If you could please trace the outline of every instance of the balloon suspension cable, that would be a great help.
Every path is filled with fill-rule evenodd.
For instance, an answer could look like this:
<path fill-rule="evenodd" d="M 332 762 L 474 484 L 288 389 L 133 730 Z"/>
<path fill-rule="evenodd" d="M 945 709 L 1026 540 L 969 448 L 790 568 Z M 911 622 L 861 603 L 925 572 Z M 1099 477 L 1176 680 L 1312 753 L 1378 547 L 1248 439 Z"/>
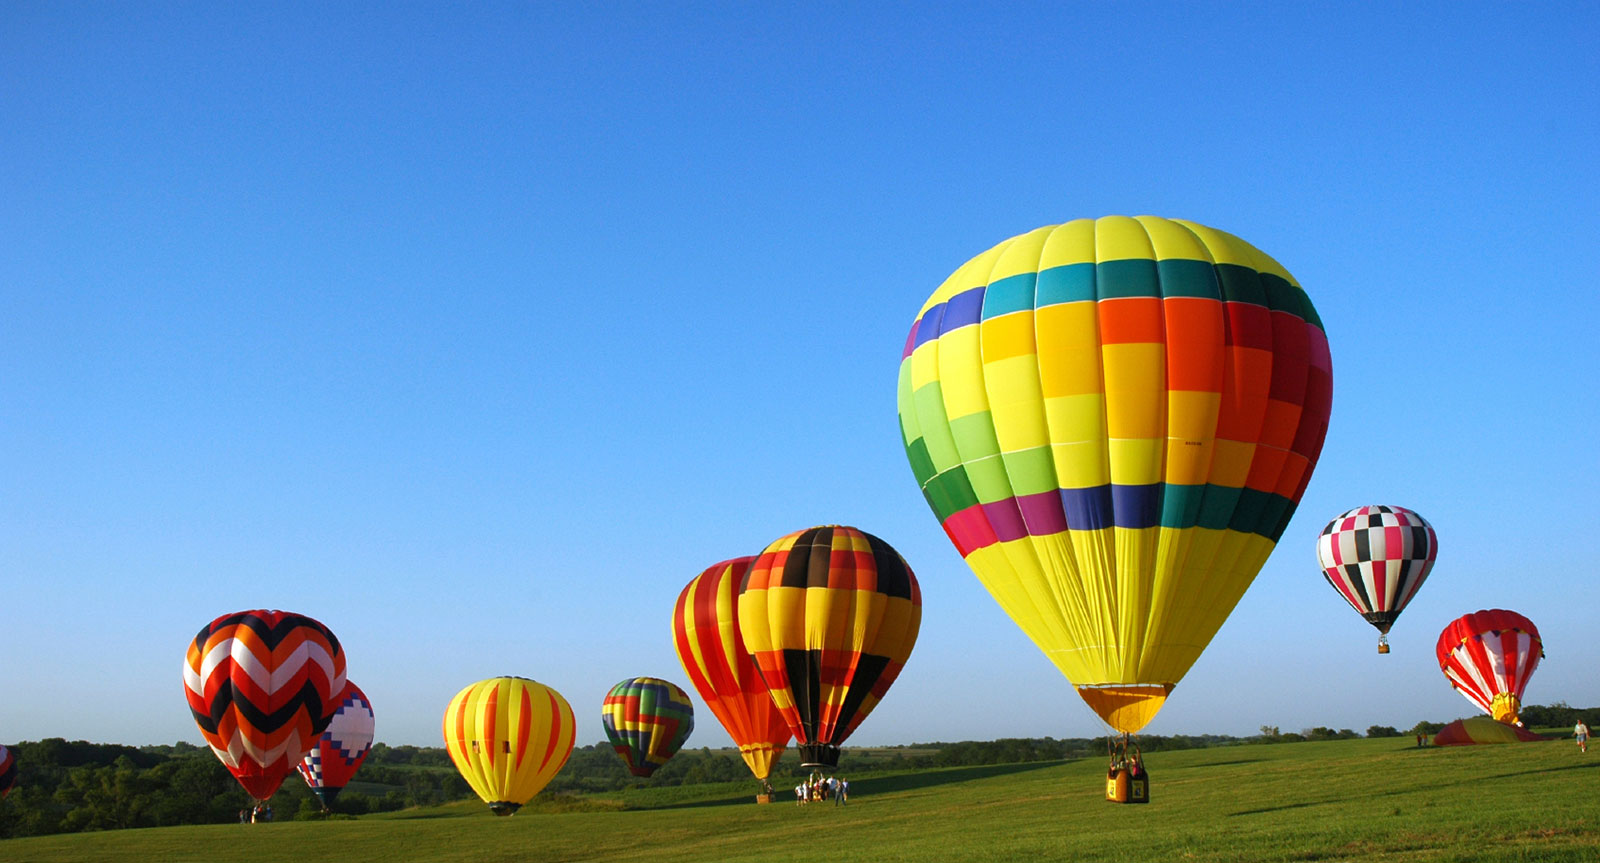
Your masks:
<path fill-rule="evenodd" d="M 1108 772 L 1113 775 L 1119 770 L 1126 769 L 1136 776 L 1143 773 L 1142 752 L 1137 743 L 1133 742 L 1130 735 L 1125 732 L 1119 738 L 1114 735 L 1108 735 Z"/>

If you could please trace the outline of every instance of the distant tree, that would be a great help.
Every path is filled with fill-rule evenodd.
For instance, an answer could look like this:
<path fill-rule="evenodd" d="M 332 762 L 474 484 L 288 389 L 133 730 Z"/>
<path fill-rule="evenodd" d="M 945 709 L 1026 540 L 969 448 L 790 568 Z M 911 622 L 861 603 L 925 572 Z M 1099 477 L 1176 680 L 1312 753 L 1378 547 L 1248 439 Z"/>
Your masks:
<path fill-rule="evenodd" d="M 1391 738 L 1401 736 L 1401 732 L 1392 726 L 1388 726 L 1372 725 L 1366 731 L 1365 736 L 1369 738 Z"/>

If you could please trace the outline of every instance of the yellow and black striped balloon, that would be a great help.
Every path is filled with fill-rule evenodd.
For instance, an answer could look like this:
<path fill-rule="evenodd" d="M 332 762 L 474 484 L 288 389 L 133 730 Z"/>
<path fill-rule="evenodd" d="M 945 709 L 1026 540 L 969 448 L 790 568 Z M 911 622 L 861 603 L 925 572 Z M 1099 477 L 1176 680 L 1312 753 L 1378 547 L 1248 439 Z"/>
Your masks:
<path fill-rule="evenodd" d="M 909 566 L 887 542 L 853 527 L 821 526 L 791 533 L 770 544 L 748 568 L 740 588 L 738 615 L 741 635 L 799 747 L 803 765 L 836 767 L 840 746 L 883 697 L 911 653 L 920 626 L 921 598 L 919 586 Z"/>

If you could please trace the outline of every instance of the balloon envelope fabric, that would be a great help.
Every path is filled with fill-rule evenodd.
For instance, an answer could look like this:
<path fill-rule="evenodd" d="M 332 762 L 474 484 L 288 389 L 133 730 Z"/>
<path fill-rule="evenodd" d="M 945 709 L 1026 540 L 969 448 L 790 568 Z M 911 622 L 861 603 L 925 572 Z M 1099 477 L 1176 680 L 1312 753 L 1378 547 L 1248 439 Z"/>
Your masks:
<path fill-rule="evenodd" d="M 321 623 L 304 615 L 274 610 L 255 610 L 223 615 L 201 629 L 189 647 L 184 670 L 185 689 L 191 712 L 209 746 L 251 796 L 263 801 L 269 798 L 315 743 L 331 719 L 346 683 L 344 654 L 336 637 Z"/>
<path fill-rule="evenodd" d="M 447 751 L 461 775 L 496 815 L 511 815 L 547 785 L 569 758 L 574 746 L 575 720 L 568 702 L 556 690 L 526 678 L 500 677 L 480 681 L 461 690 L 451 701 L 444 715 L 443 730 Z"/>
<path fill-rule="evenodd" d="M 1494 609 L 1465 614 L 1445 627 L 1436 646 L 1436 654 L 1442 670 L 1455 689 L 1471 702 L 1500 722 L 1513 723 L 1517 720 L 1523 693 L 1543 654 L 1542 642 L 1535 626 L 1527 618 L 1513 611 Z"/>
<path fill-rule="evenodd" d="M 1530 731 L 1500 722 L 1486 716 L 1477 716 L 1449 723 L 1433 736 L 1432 743 L 1437 746 L 1492 744 L 1541 741 L 1547 739 Z"/>
<path fill-rule="evenodd" d="M 1398 506 L 1364 506 L 1347 511 L 1329 522 L 1318 538 L 1317 555 L 1326 580 L 1371 624 L 1385 635 L 1428 576 L 1435 562 L 1438 545 L 1434 528 L 1419 514 Z"/>
<path fill-rule="evenodd" d="M 792 737 L 738 631 L 738 588 L 754 557 L 742 557 L 717 563 L 703 571 L 686 585 L 676 603 L 673 619 L 674 647 L 693 686 L 739 748 L 742 757 L 756 778 L 765 781 Z"/>
<path fill-rule="evenodd" d="M 693 707 L 686 692 L 668 681 L 651 677 L 636 677 L 617 683 L 604 698 L 602 708 L 602 724 L 609 740 L 634 776 L 648 777 L 679 750 L 693 729 Z"/>
<path fill-rule="evenodd" d="M 367 696 L 353 683 L 348 682 L 327 728 L 298 766 L 299 772 L 326 809 L 355 774 L 369 753 L 375 732 L 374 714 Z"/>
<path fill-rule="evenodd" d="M 1331 357 L 1320 320 L 1302 288 L 1277 261 L 1232 235 L 1188 221 L 1115 216 L 1048 226 L 1002 242 L 958 268 L 922 305 L 905 343 L 897 390 L 903 439 L 916 480 L 953 544 L 1003 608 L 1111 727 L 1130 733 L 1146 725 L 1213 636 L 1262 566 L 1295 510 L 1323 445 L 1332 401 Z"/>
<path fill-rule="evenodd" d="M 912 652 L 920 626 L 922 596 L 916 578 L 902 557 L 883 540 L 852 527 L 823 525 L 792 533 L 771 543 L 749 567 L 740 590 L 738 618 L 740 633 L 798 745 L 803 766 L 837 767 L 840 746 L 885 695 Z"/>

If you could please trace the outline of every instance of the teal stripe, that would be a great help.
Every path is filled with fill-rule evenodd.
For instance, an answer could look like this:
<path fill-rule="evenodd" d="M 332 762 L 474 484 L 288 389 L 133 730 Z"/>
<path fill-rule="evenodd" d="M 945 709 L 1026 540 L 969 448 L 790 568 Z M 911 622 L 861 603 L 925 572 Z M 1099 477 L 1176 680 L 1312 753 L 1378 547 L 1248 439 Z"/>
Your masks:
<path fill-rule="evenodd" d="M 1030 272 L 1015 275 L 1001 279 L 988 285 L 983 297 L 982 319 L 986 320 L 1010 313 L 1033 309 L 1035 300 L 1035 288 L 1038 281 L 1038 274 Z"/>
<path fill-rule="evenodd" d="M 1096 265 L 1090 262 L 1084 262 L 1045 269 L 1037 274 L 1036 307 L 1072 302 L 1091 301 L 1096 300 Z"/>
<path fill-rule="evenodd" d="M 1221 300 L 1221 294 L 1216 271 L 1212 264 L 1206 261 L 1179 259 L 1169 259 L 1156 262 L 1161 294 L 1164 298 L 1187 297 Z"/>
<path fill-rule="evenodd" d="M 1218 277 L 1223 299 L 1228 302 L 1238 302 L 1268 307 L 1268 298 L 1266 289 L 1261 282 L 1260 276 L 1254 269 L 1234 264 L 1218 264 L 1214 268 Z"/>
<path fill-rule="evenodd" d="M 1159 298 L 1162 294 L 1156 261 L 1149 259 L 1126 259 L 1099 263 L 1097 267 L 1097 298 L 1101 300 L 1137 297 Z"/>
<path fill-rule="evenodd" d="M 1204 497 L 1208 486 L 1204 485 L 1188 485 L 1166 484 L 1163 491 L 1160 526 L 1168 528 L 1182 529 L 1196 526 L 1199 522 Z"/>
<path fill-rule="evenodd" d="M 1304 293 L 1280 277 L 1269 273 L 1260 273 L 1259 278 L 1266 290 L 1268 307 L 1272 310 L 1287 312 L 1304 319 Z"/>

